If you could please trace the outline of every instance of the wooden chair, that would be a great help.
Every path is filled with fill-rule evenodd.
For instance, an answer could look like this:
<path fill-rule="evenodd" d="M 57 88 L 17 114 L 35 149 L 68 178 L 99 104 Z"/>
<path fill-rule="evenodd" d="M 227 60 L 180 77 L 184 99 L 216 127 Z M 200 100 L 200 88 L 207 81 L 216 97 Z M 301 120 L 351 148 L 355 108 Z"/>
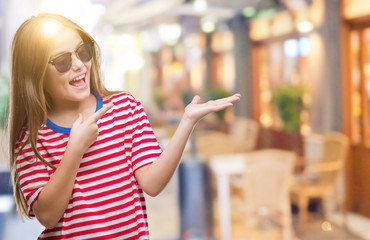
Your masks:
<path fill-rule="evenodd" d="M 220 131 L 210 130 L 199 130 L 194 133 L 195 135 L 196 149 L 198 153 L 208 160 L 212 157 L 218 155 L 222 155 L 240 153 L 250 151 L 255 149 L 257 142 L 258 135 L 259 129 L 259 124 L 255 121 L 251 119 L 242 117 L 235 117 L 231 124 L 230 133 L 225 133 Z"/>
<path fill-rule="evenodd" d="M 328 210 L 327 205 L 329 197 L 336 197 L 337 203 L 341 208 L 343 215 L 344 223 L 345 221 L 345 211 L 343 198 L 340 198 L 337 191 L 338 181 L 346 159 L 349 147 L 349 141 L 347 135 L 337 132 L 326 133 L 323 137 L 322 154 L 320 161 L 312 161 L 306 165 L 301 177 L 292 185 L 290 190 L 292 202 L 297 204 L 299 208 L 299 229 L 300 233 L 304 233 L 307 219 L 307 209 L 310 199 L 316 198 L 321 199 L 323 203 L 322 205 L 324 212 L 324 216 L 327 217 Z"/>
<path fill-rule="evenodd" d="M 293 176 L 293 172 L 294 162 L 296 158 L 296 154 L 291 151 L 276 149 L 264 149 L 253 151 L 246 153 L 246 171 L 243 177 L 243 183 L 242 187 L 243 195 L 243 202 L 242 213 L 245 213 L 246 228 L 247 234 L 245 239 L 284 239 L 286 240 L 295 239 L 292 221 L 291 204 L 289 194 L 289 190 Z M 279 238 L 274 235 L 268 235 L 268 229 L 264 229 L 267 223 L 278 226 Z"/>
<path fill-rule="evenodd" d="M 235 117 L 232 123 L 231 130 L 231 134 L 236 142 L 238 142 L 242 144 L 242 151 L 250 151 L 255 149 L 257 144 L 258 138 L 259 129 L 260 129 L 258 122 L 252 119 L 244 117 Z"/>
<path fill-rule="evenodd" d="M 233 137 L 229 134 L 217 131 L 196 131 L 195 136 L 196 150 L 198 155 L 202 157 L 208 162 L 213 156 L 220 155 L 233 154 L 238 152 L 241 147 L 238 143 L 234 141 Z"/>

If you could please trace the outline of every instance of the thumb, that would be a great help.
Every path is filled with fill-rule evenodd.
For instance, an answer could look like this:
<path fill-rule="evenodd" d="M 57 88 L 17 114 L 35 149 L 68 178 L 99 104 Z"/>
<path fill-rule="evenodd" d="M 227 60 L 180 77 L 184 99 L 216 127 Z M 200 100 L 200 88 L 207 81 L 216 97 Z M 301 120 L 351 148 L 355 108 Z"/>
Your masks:
<path fill-rule="evenodd" d="M 193 99 L 191 103 L 192 104 L 198 104 L 200 100 L 200 98 L 197 94 Z"/>

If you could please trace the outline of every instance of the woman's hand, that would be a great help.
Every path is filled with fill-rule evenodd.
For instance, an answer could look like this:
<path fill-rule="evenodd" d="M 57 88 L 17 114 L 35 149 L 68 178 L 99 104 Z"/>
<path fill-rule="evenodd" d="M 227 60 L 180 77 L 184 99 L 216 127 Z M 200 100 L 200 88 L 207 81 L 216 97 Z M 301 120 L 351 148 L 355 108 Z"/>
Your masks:
<path fill-rule="evenodd" d="M 190 121 L 194 125 L 201 119 L 206 115 L 212 112 L 214 112 L 219 111 L 231 106 L 233 102 L 240 100 L 240 94 L 235 94 L 233 95 L 228 97 L 215 100 L 211 100 L 205 103 L 201 104 L 199 104 L 200 100 L 200 96 L 195 96 L 190 104 L 186 106 L 184 115 L 183 117 Z"/>
<path fill-rule="evenodd" d="M 41 192 L 33 206 L 33 210 L 39 222 L 47 228 L 51 229 L 55 227 L 59 220 L 63 215 L 68 205 L 73 189 L 75 180 L 82 156 L 89 146 L 95 142 L 98 135 L 98 127 L 96 121 L 114 105 L 112 104 L 107 104 L 92 115 L 84 120 L 81 114 L 72 126 L 70 137 L 67 148 L 61 161 L 52 177 Z"/>
<path fill-rule="evenodd" d="M 200 96 L 195 96 L 190 104 L 186 106 L 184 114 L 176 131 L 165 149 L 156 161 L 137 170 L 136 169 L 135 175 L 137 180 L 144 191 L 151 196 L 155 196 L 161 192 L 171 178 L 179 163 L 186 143 L 196 123 L 202 118 L 209 113 L 221 110 L 231 106 L 233 102 L 240 100 L 240 94 L 234 94 L 232 96 L 216 100 L 212 100 L 202 104 L 200 104 Z"/>
<path fill-rule="evenodd" d="M 91 116 L 84 120 L 81 113 L 78 118 L 74 123 L 71 129 L 70 138 L 69 142 L 71 146 L 73 146 L 79 150 L 82 155 L 87 149 L 90 146 L 95 142 L 98 136 L 98 128 L 97 123 L 98 119 L 106 113 L 114 105 L 111 103 L 106 105 L 105 105 Z"/>

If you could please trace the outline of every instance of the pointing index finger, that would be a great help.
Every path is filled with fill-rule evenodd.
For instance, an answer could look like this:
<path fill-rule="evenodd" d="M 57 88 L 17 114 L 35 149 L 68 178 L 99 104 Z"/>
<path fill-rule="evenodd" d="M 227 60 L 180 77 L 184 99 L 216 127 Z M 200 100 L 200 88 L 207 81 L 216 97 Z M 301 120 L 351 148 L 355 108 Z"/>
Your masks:
<path fill-rule="evenodd" d="M 105 105 L 100 109 L 88 118 L 88 121 L 95 122 L 99 120 L 106 112 L 114 106 L 114 104 L 113 103 L 109 103 Z"/>

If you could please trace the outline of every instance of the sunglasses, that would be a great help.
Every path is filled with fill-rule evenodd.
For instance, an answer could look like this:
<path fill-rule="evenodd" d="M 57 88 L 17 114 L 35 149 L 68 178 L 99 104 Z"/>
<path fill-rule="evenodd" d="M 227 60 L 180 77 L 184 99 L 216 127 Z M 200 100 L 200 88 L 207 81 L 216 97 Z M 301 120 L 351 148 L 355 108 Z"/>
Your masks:
<path fill-rule="evenodd" d="M 58 72 L 63 73 L 69 71 L 72 65 L 72 54 L 73 52 L 68 52 L 60 55 L 49 61 L 48 63 L 52 64 L 56 68 Z M 94 55 L 94 41 L 92 40 L 88 42 L 85 42 L 78 47 L 74 52 L 78 58 L 84 63 L 90 61 Z"/>

